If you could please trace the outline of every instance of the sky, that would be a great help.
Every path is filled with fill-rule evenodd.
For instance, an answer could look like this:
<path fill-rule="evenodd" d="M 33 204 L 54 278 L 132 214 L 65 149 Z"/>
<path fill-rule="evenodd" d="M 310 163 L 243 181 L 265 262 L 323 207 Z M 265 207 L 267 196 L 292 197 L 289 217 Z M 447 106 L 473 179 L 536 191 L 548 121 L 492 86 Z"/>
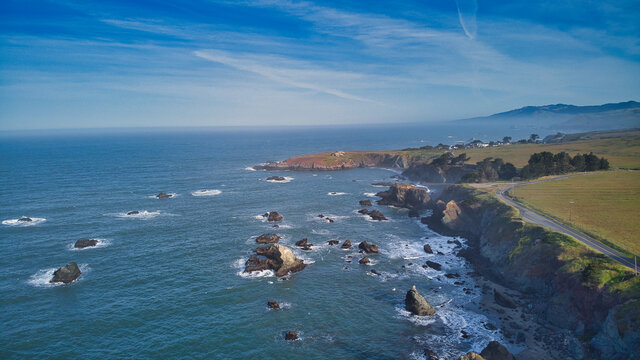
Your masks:
<path fill-rule="evenodd" d="M 510 1 L 457 0 L 389 1 L 197 0 L 56 1 L 4 0 L 0 4 L 0 130 L 27 129 L 190 126 L 273 126 L 431 122 L 488 115 L 524 106 L 563 103 L 581 105 L 637 100 L 640 93 L 640 4 L 637 0 L 609 1 L 514 0 Z"/>

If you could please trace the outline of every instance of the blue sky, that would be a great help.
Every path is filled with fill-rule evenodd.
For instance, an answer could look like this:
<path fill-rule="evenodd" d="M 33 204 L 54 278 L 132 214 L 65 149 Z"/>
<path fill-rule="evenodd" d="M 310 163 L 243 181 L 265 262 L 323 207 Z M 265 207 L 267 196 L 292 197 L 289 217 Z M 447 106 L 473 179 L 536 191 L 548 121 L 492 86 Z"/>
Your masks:
<path fill-rule="evenodd" d="M 637 100 L 640 93 L 640 5 L 639 1 L 485 1 L 481 0 L 389 1 L 289 1 L 285 0 L 131 1 L 55 1 L 3 0 L 0 6 L 0 130 L 25 129 L 164 126 L 295 125 L 422 122 L 456 119 L 490 114 L 523 106 L 555 103 L 588 104 Z"/>

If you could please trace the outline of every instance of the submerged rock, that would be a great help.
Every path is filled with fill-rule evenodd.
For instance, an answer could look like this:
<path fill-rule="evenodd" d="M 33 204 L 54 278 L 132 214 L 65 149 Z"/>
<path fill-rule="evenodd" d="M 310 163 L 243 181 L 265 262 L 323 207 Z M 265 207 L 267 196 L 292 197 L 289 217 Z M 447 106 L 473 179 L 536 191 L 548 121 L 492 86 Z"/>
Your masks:
<path fill-rule="evenodd" d="M 167 194 L 163 192 L 160 192 L 157 196 L 156 194 L 156 198 L 162 199 L 163 198 L 170 198 L 174 196 L 171 194 Z"/>
<path fill-rule="evenodd" d="M 379 211 L 377 210 L 373 210 L 367 213 L 373 220 L 381 221 L 386 220 L 388 219 Z"/>
<path fill-rule="evenodd" d="M 266 180 L 271 181 L 285 181 L 286 179 L 286 178 L 279 176 L 271 176 L 266 179 Z"/>
<path fill-rule="evenodd" d="M 318 218 L 324 218 L 324 215 L 322 214 L 317 215 Z"/>
<path fill-rule="evenodd" d="M 433 252 L 429 244 L 425 244 L 424 247 L 424 251 L 427 253 L 432 254 Z"/>
<path fill-rule="evenodd" d="M 352 245 L 350 241 L 351 240 L 345 240 L 345 241 L 341 246 L 341 248 L 345 249 L 349 249 L 353 246 Z"/>
<path fill-rule="evenodd" d="M 297 340 L 298 338 L 298 336 L 296 332 L 294 331 L 288 331 L 285 335 L 285 340 L 291 341 L 293 340 Z"/>
<path fill-rule="evenodd" d="M 330 240 L 329 239 L 328 244 L 331 246 L 339 244 L 339 241 L 337 240 Z"/>
<path fill-rule="evenodd" d="M 271 300 L 268 300 L 267 304 L 270 310 L 271 309 L 276 310 L 276 309 L 280 309 L 280 308 L 279 304 L 275 301 Z"/>
<path fill-rule="evenodd" d="M 304 250 L 311 250 L 311 247 L 313 244 L 308 243 L 308 239 L 307 238 L 303 238 L 303 239 L 296 242 L 295 245 L 302 248 Z"/>
<path fill-rule="evenodd" d="M 22 217 L 17 220 L 17 221 L 22 222 L 32 222 L 33 220 L 31 218 L 27 217 Z"/>
<path fill-rule="evenodd" d="M 370 244 L 365 241 L 363 241 L 357 246 L 361 249 L 366 253 L 378 253 L 379 251 L 378 246 L 373 244 Z"/>
<path fill-rule="evenodd" d="M 276 234 L 271 233 L 265 233 L 257 237 L 256 239 L 256 243 L 263 244 L 270 244 L 277 243 L 280 239 L 281 237 Z"/>
<path fill-rule="evenodd" d="M 333 223 L 334 221 L 334 220 L 328 217 L 325 217 L 326 221 L 329 223 Z"/>
<path fill-rule="evenodd" d="M 368 264 L 370 263 L 370 259 L 369 258 L 365 256 L 364 258 L 363 256 L 363 258 L 359 260 L 359 264 Z"/>
<path fill-rule="evenodd" d="M 436 270 L 440 271 L 442 267 L 439 263 L 428 260 L 427 259 L 426 263 L 428 266 Z"/>
<path fill-rule="evenodd" d="M 74 248 L 83 248 L 96 246 L 98 244 L 98 240 L 93 239 L 81 238 L 79 239 L 78 239 L 74 245 Z"/>
<path fill-rule="evenodd" d="M 268 218 L 268 221 L 271 222 L 277 222 L 282 221 L 283 217 L 284 216 L 280 215 L 277 211 L 272 211 L 268 213 L 266 213 L 262 216 Z"/>
<path fill-rule="evenodd" d="M 249 272 L 267 270 L 273 270 L 276 272 L 276 276 L 281 277 L 286 275 L 290 272 L 298 272 L 304 269 L 306 266 L 302 260 L 297 258 L 290 249 L 285 246 L 278 244 L 272 244 L 265 247 L 259 247 L 253 250 L 257 254 L 252 256 L 247 260 L 244 272 Z"/>
<path fill-rule="evenodd" d="M 50 281 L 50 283 L 54 283 L 61 282 L 65 284 L 70 283 L 78 278 L 82 274 L 76 262 L 71 262 L 66 265 L 60 268 L 53 273 L 53 277 Z"/>
<path fill-rule="evenodd" d="M 415 315 L 420 316 L 432 315 L 435 314 L 435 310 L 421 294 L 416 289 L 415 285 L 413 285 L 406 295 L 405 300 L 405 309 Z"/>
<path fill-rule="evenodd" d="M 435 352 L 428 348 L 424 350 L 424 354 L 426 358 L 426 360 L 439 360 L 439 358 Z"/>
<path fill-rule="evenodd" d="M 370 200 L 360 200 L 359 203 L 362 206 L 372 206 L 372 204 Z"/>
<path fill-rule="evenodd" d="M 357 213 L 364 214 L 365 214 L 365 215 L 369 213 L 369 210 L 367 209 L 362 209 L 357 211 L 359 212 Z"/>
<path fill-rule="evenodd" d="M 503 307 L 510 308 L 515 308 L 518 306 L 517 305 L 514 300 L 510 298 L 510 297 L 496 289 L 494 289 L 494 299 L 497 304 Z"/>
<path fill-rule="evenodd" d="M 140 212 L 136 210 L 135 211 L 131 211 L 126 214 L 128 215 L 135 215 L 140 214 Z"/>

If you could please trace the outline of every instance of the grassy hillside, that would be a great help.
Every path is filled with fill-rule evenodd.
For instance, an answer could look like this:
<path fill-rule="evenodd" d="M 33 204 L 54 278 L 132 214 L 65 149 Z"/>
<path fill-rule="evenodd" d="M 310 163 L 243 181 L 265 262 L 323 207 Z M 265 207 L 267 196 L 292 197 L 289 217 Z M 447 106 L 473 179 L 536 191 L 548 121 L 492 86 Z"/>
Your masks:
<path fill-rule="evenodd" d="M 636 169 L 640 169 L 640 135 L 631 137 L 608 139 L 588 140 L 551 144 L 515 144 L 506 146 L 498 147 L 464 150 L 470 158 L 469 163 L 474 163 L 482 160 L 487 157 L 502 158 L 504 161 L 513 163 L 517 168 L 526 165 L 531 154 L 538 152 L 547 151 L 556 153 L 564 151 L 573 155 L 577 153 L 587 153 L 592 152 L 598 156 L 603 156 L 608 159 L 612 168 Z"/>
<path fill-rule="evenodd" d="M 519 187 L 514 191 L 517 198 L 526 204 L 578 229 L 582 230 L 619 248 L 640 256 L 640 240 L 637 236 L 640 232 L 640 222 L 638 218 L 640 211 L 640 171 L 616 171 L 614 172 L 601 172 L 580 176 L 532 184 Z"/>

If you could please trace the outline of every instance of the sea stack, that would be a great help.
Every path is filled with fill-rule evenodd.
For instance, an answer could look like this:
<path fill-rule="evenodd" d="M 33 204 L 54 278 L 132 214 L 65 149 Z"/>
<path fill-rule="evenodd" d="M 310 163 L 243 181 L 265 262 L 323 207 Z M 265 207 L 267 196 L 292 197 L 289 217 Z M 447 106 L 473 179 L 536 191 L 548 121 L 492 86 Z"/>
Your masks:
<path fill-rule="evenodd" d="M 248 272 L 267 270 L 272 270 L 276 272 L 276 276 L 281 277 L 286 275 L 290 272 L 298 272 L 304 269 L 307 265 L 300 259 L 298 259 L 288 247 L 278 244 L 272 244 L 265 247 L 259 247 L 253 250 L 256 255 L 251 256 L 247 261 L 244 272 L 250 273 Z"/>
<path fill-rule="evenodd" d="M 421 316 L 431 315 L 435 314 L 435 310 L 421 294 L 417 290 L 415 285 L 413 285 L 406 295 L 405 302 L 405 309 L 410 312 L 414 315 Z"/>
<path fill-rule="evenodd" d="M 60 268 L 53 273 L 53 277 L 50 281 L 50 283 L 56 283 L 61 282 L 65 284 L 68 284 L 77 279 L 81 274 L 81 272 L 76 262 L 71 262 L 66 265 Z"/>
<path fill-rule="evenodd" d="M 80 248 L 93 247 L 97 245 L 98 244 L 98 240 L 93 239 L 81 238 L 79 239 L 78 239 L 74 245 L 74 248 Z"/>

